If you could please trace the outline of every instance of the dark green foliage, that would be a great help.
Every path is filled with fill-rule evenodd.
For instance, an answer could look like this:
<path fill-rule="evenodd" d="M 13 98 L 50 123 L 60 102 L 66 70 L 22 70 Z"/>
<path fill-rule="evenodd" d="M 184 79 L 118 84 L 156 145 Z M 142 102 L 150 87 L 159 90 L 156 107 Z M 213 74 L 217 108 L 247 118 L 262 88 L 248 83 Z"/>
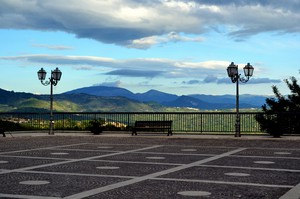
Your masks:
<path fill-rule="evenodd" d="M 4 121 L 0 120 L 0 128 L 4 130 L 5 131 L 14 131 L 21 130 L 25 130 L 25 128 L 21 125 L 18 123 L 8 121 Z"/>
<path fill-rule="evenodd" d="M 103 131 L 123 131 L 121 130 L 125 131 L 129 129 L 126 127 L 119 127 L 113 124 L 108 124 L 104 126 L 103 127 Z"/>
<path fill-rule="evenodd" d="M 89 125 L 90 123 L 89 130 L 94 134 L 98 134 L 102 133 L 103 129 L 103 124 L 105 124 L 105 121 L 101 119 L 96 119 L 89 122 Z"/>
<path fill-rule="evenodd" d="M 291 92 L 288 96 L 284 96 L 281 94 L 276 86 L 272 87 L 275 98 L 266 98 L 266 104 L 262 105 L 262 109 L 265 114 L 263 115 L 257 115 L 256 118 L 260 125 L 262 130 L 266 132 L 275 137 L 279 137 L 283 134 L 299 134 L 300 130 L 300 87 L 297 83 L 296 77 L 291 77 L 290 80 L 286 79 L 285 82 L 289 88 Z"/>

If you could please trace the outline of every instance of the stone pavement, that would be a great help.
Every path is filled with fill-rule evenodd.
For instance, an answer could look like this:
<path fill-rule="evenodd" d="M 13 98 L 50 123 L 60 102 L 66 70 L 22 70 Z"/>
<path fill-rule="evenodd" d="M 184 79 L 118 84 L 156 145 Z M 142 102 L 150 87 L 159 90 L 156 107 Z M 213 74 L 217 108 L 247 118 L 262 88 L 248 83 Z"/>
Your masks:
<path fill-rule="evenodd" d="M 277 139 L 267 137 L 247 136 L 240 138 L 235 138 L 227 136 L 198 136 L 176 135 L 170 137 L 158 135 L 142 136 L 144 135 L 133 136 L 126 134 L 107 134 L 97 135 L 77 133 L 57 133 L 53 137 L 44 133 L 19 133 L 0 138 L 0 198 L 37 198 L 41 199 L 72 198 L 131 198 L 201 198 L 222 199 L 226 198 L 258 199 L 300 199 L 300 139 L 296 137 L 288 137 Z"/>

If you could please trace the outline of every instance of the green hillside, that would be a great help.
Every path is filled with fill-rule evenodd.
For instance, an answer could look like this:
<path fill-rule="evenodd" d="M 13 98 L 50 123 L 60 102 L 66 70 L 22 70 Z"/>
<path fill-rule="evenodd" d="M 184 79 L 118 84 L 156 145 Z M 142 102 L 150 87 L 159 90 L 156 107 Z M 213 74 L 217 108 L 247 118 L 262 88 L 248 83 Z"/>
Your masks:
<path fill-rule="evenodd" d="M 115 112 L 119 111 L 130 112 L 140 112 L 161 111 L 165 111 L 166 108 L 156 103 L 144 103 L 133 100 L 128 99 L 124 97 L 103 97 L 95 96 L 84 94 L 62 94 L 58 95 L 54 95 L 53 108 L 54 111 L 76 112 L 85 111 L 102 111 Z M 15 111 L 30 112 L 45 111 L 49 110 L 50 102 L 49 95 L 37 95 L 26 93 L 19 93 L 11 91 L 7 91 L 0 89 L 0 112 Z"/>

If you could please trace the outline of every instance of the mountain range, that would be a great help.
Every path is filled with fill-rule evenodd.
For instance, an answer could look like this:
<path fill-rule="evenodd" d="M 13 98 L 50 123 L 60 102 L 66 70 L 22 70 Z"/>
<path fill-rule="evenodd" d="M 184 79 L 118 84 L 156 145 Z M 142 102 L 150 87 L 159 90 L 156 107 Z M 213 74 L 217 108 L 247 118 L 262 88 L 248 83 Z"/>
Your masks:
<path fill-rule="evenodd" d="M 184 95 L 180 96 L 172 94 L 162 92 L 155 90 L 150 90 L 144 93 L 134 93 L 126 89 L 117 87 L 95 86 L 90 87 L 86 87 L 73 90 L 69 91 L 63 94 L 70 94 L 81 93 L 98 96 L 105 96 L 109 97 L 116 96 L 120 96 L 141 102 L 155 102 L 160 104 L 164 106 L 173 107 L 187 107 L 207 110 L 218 109 L 228 109 L 235 108 L 236 104 L 236 95 L 208 95 L 200 94 Z M 267 96 L 252 95 L 246 94 L 244 95 L 240 95 L 239 99 L 240 101 L 240 108 L 260 108 L 265 102 Z"/>
<path fill-rule="evenodd" d="M 60 94 L 54 95 L 54 107 L 55 111 L 97 111 L 144 112 L 167 111 L 179 111 L 202 110 L 230 109 L 235 108 L 235 95 L 220 95 L 216 96 L 199 94 L 195 95 L 186 95 L 180 96 L 162 92 L 155 90 L 150 90 L 144 93 L 134 93 L 124 88 L 99 86 L 92 86 L 73 90 Z M 11 111 L 45 111 L 49 110 L 49 95 L 38 95 L 30 93 L 7 91 L 0 88 L 0 112 Z M 265 102 L 266 97 L 262 96 L 248 95 L 240 95 L 240 108 L 260 108 Z"/>
<path fill-rule="evenodd" d="M 144 103 L 133 100 L 123 97 L 111 96 L 113 97 L 98 96 L 79 93 L 72 94 L 60 94 L 54 95 L 54 99 L 53 103 L 54 111 L 79 112 L 95 111 L 93 112 L 102 111 L 127 112 L 140 111 L 146 112 L 155 111 L 165 111 L 164 107 L 158 104 L 152 103 Z M 8 112 L 12 111 L 19 112 L 44 112 L 49 110 L 49 95 L 37 95 L 29 93 L 24 93 L 2 90 L 4 89 L 0 89 L 0 112 Z"/>

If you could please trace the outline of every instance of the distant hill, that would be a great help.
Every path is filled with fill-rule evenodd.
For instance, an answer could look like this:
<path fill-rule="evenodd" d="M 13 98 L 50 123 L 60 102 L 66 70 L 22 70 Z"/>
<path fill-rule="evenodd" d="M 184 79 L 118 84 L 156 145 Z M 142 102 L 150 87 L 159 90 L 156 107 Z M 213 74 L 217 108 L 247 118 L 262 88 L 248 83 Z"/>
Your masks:
<path fill-rule="evenodd" d="M 80 88 L 63 93 L 66 94 L 87 94 L 97 96 L 101 96 L 114 97 L 116 96 L 121 97 L 125 97 L 130 99 L 134 99 L 135 94 L 128 90 L 123 88 L 116 87 L 98 86 L 92 86 L 90 87 L 86 87 Z"/>
<path fill-rule="evenodd" d="M 139 93 L 135 94 L 128 90 L 123 88 L 112 87 L 100 86 L 94 86 L 90 87 L 86 87 L 73 90 L 63 93 L 66 94 L 73 94 L 77 93 L 93 95 L 98 96 L 105 96 L 116 97 L 114 96 L 124 97 L 142 102 L 156 102 L 160 103 L 174 100 L 178 98 L 178 96 L 176 95 L 166 93 L 155 90 L 150 90 L 144 93 Z"/>
<path fill-rule="evenodd" d="M 165 102 L 164 105 L 172 107 L 188 107 L 192 108 L 207 109 L 212 109 L 217 106 L 215 105 L 217 104 L 211 104 L 207 102 L 203 101 L 199 99 L 188 96 L 181 96 L 176 99 L 172 101 L 168 102 Z"/>
<path fill-rule="evenodd" d="M 227 104 L 227 107 L 235 107 L 236 100 L 236 96 L 234 95 L 207 95 L 196 94 L 192 95 L 187 95 L 189 96 L 203 101 L 212 103 L 213 102 L 215 104 Z M 265 103 L 266 97 L 266 96 L 251 95 L 247 94 L 244 94 L 239 96 L 240 103 L 240 107 L 243 108 L 259 108 Z"/>
<path fill-rule="evenodd" d="M 227 109 L 231 109 L 235 108 L 235 95 L 218 95 L 220 96 L 197 94 L 195 95 L 179 96 L 154 90 L 150 90 L 144 93 L 133 93 L 126 89 L 122 88 L 98 86 L 81 88 L 66 92 L 66 93 L 54 95 L 54 107 L 55 111 L 67 111 L 71 112 L 84 111 L 114 111 L 139 112 L 172 111 L 187 111 L 191 108 L 203 110 Z M 29 93 L 7 91 L 0 88 L 0 111 L 35 111 L 33 112 L 49 110 L 49 95 L 36 95 Z M 265 102 L 266 97 L 262 96 L 248 95 L 240 95 L 240 108 L 260 108 Z"/>
<path fill-rule="evenodd" d="M 182 96 L 171 102 L 164 103 L 164 105 L 172 107 L 185 107 L 196 108 L 202 110 L 228 109 L 231 109 L 237 105 L 234 103 L 216 103 L 215 101 L 211 101 L 212 103 L 189 96 Z M 254 105 L 242 103 L 240 105 L 241 108 L 256 108 L 252 106 Z"/>
<path fill-rule="evenodd" d="M 91 95 L 102 96 L 120 96 L 135 100 L 142 102 L 155 102 L 160 104 L 164 106 L 177 107 L 184 107 L 199 108 L 204 110 L 221 109 L 230 109 L 235 108 L 236 104 L 236 95 L 210 95 L 196 94 L 184 96 L 180 96 L 172 94 L 161 92 L 153 89 L 148 91 L 144 93 L 137 93 L 135 94 L 126 89 L 122 88 L 109 87 L 101 86 L 94 86 L 92 87 L 87 87 L 66 92 L 66 94 L 77 93 L 83 93 Z M 260 108 L 265 102 L 266 96 L 248 95 L 240 95 L 240 108 Z"/>
<path fill-rule="evenodd" d="M 152 89 L 144 93 L 139 93 L 135 94 L 135 95 L 134 99 L 145 102 L 149 102 L 151 101 L 161 103 L 172 101 L 177 99 L 178 97 L 177 95 L 171 94 L 166 93 L 155 90 Z"/>
<path fill-rule="evenodd" d="M 146 112 L 161 111 L 165 111 L 165 108 L 159 104 L 155 103 L 144 103 L 134 100 L 129 99 L 124 97 L 118 97 L 114 96 L 110 97 L 104 96 L 99 96 L 84 94 L 64 94 L 54 95 L 54 99 L 53 104 L 55 111 L 65 111 L 69 112 L 86 111 L 99 111 L 118 112 L 116 111 L 125 112 Z M 10 111 L 33 112 L 37 112 L 48 111 L 50 104 L 49 99 L 49 95 L 36 95 L 28 93 L 22 93 L 4 90 L 0 88 L 0 111 Z"/>

